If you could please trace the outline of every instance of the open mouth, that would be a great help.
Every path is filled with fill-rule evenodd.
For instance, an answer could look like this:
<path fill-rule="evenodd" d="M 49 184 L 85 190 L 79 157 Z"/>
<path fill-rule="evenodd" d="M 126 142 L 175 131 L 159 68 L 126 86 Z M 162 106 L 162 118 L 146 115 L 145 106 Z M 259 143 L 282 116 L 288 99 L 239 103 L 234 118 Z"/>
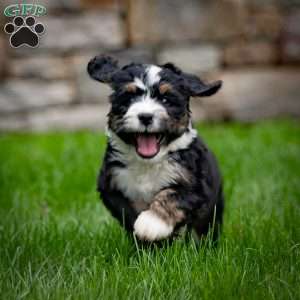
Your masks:
<path fill-rule="evenodd" d="M 160 150 L 160 146 L 163 140 L 163 135 L 159 133 L 135 133 L 134 136 L 135 145 L 137 154 L 143 158 L 149 159 L 152 158 L 158 154 Z"/>

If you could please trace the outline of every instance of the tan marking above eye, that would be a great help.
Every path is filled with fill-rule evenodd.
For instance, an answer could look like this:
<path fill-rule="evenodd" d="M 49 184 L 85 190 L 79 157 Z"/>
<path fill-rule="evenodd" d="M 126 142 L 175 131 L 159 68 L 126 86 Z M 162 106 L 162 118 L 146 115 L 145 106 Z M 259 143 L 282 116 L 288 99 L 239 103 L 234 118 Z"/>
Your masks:
<path fill-rule="evenodd" d="M 128 92 L 132 93 L 136 93 L 137 89 L 137 88 L 136 84 L 132 82 L 133 83 L 129 83 L 125 85 L 125 90 Z"/>
<path fill-rule="evenodd" d="M 171 90 L 172 88 L 171 84 L 167 83 L 164 83 L 159 86 L 159 91 L 161 95 L 162 93 L 162 95 Z"/>

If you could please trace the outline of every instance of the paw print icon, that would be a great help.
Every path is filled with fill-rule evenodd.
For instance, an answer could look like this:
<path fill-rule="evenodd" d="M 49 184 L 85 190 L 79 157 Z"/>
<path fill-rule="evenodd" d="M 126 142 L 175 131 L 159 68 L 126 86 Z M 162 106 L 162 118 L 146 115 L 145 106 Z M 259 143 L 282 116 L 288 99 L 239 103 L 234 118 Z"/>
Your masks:
<path fill-rule="evenodd" d="M 24 45 L 34 48 L 39 45 L 39 39 L 41 35 L 45 33 L 45 26 L 41 23 L 36 23 L 34 16 L 29 16 L 25 18 L 20 16 L 16 16 L 12 22 L 5 25 L 4 30 L 7 34 L 10 34 L 10 43 L 12 47 L 17 48 Z"/>

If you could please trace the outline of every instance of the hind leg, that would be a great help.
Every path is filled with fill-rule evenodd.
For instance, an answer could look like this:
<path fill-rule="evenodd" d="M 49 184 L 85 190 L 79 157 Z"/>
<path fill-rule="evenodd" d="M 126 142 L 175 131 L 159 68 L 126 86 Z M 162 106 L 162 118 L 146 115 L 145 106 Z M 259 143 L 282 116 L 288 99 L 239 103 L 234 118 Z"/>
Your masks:
<path fill-rule="evenodd" d="M 224 199 L 223 194 L 221 189 L 220 189 L 217 202 L 215 206 L 211 207 L 207 205 L 202 207 L 198 212 L 197 210 L 193 223 L 193 228 L 199 240 L 207 236 L 211 229 L 211 233 L 213 244 L 217 243 L 219 236 L 221 232 L 223 219 L 224 203 Z"/>

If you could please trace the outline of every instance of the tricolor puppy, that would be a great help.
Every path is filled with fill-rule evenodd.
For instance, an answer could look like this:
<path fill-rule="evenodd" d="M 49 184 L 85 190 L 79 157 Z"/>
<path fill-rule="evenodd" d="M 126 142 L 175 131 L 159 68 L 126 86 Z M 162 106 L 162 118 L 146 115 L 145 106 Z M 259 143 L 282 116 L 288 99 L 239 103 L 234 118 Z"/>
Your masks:
<path fill-rule="evenodd" d="M 98 182 L 98 189 L 105 205 L 127 230 L 134 233 L 139 240 L 156 241 L 173 237 L 184 224 L 189 230 L 194 229 L 199 236 L 205 235 L 214 223 L 214 239 L 222 222 L 223 206 L 222 182 L 215 158 L 197 134 L 196 130 L 192 126 L 189 104 L 190 97 L 212 96 L 221 88 L 222 81 L 206 84 L 197 77 L 183 72 L 170 63 L 161 66 L 141 64 L 130 64 L 120 68 L 115 60 L 106 56 L 97 56 L 88 63 L 88 73 L 93 79 L 110 85 L 113 91 L 110 97 L 111 107 L 108 117 L 108 143 Z"/>

